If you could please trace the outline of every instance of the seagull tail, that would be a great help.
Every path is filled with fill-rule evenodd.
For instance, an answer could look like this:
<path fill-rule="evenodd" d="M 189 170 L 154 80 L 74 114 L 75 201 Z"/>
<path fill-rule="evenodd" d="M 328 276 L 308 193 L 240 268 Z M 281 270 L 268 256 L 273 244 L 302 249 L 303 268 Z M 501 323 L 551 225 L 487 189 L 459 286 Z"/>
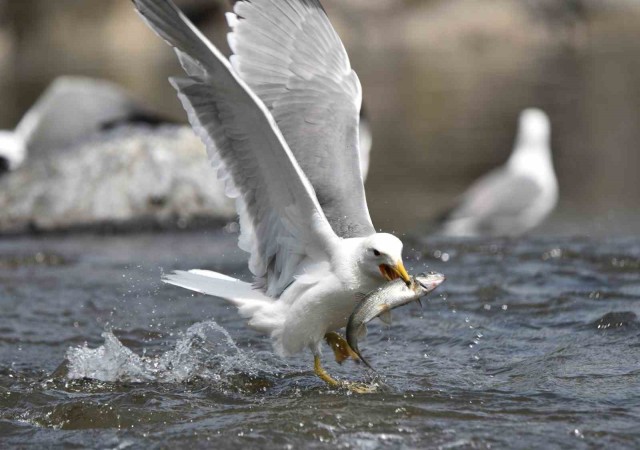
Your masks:
<path fill-rule="evenodd" d="M 251 284 L 239 280 L 216 272 L 205 270 L 191 270 L 189 271 L 177 271 L 162 278 L 163 282 L 197 292 L 223 298 L 238 308 L 240 315 L 245 318 L 249 319 L 248 323 L 250 327 L 266 334 L 270 334 L 281 326 L 282 322 L 281 317 L 278 313 L 279 303 L 260 292 L 252 288 Z"/>

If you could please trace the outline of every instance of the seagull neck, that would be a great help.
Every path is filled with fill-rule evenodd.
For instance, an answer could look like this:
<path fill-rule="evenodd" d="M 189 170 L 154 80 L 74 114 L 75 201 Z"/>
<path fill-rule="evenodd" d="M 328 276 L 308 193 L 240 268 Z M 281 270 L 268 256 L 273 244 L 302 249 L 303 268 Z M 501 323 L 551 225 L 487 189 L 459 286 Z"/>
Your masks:
<path fill-rule="evenodd" d="M 528 142 L 523 145 L 519 145 L 510 157 L 507 163 L 510 170 L 517 172 L 525 172 L 530 173 L 534 171 L 547 170 L 553 171 L 553 165 L 550 152 L 548 145 L 538 142 Z"/>

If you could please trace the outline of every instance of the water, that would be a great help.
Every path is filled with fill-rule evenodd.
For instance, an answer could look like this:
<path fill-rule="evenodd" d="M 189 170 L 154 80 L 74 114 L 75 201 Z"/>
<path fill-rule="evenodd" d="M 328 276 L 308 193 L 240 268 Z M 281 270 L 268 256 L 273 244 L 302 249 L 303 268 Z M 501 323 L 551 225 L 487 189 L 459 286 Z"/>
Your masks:
<path fill-rule="evenodd" d="M 406 238 L 406 259 L 414 272 L 427 267 L 447 274 L 447 283 L 429 301 L 395 310 L 391 328 L 375 323 L 360 346 L 380 373 L 379 377 L 352 363 L 337 366 L 325 351 L 326 368 L 338 378 L 375 381 L 385 386 L 380 393 L 362 396 L 328 389 L 313 375 L 309 354 L 285 360 L 273 356 L 266 339 L 244 328 L 242 320 L 224 302 L 160 284 L 160 273 L 179 268 L 201 267 L 246 277 L 244 256 L 236 250 L 234 233 L 202 232 L 100 236 L 87 235 L 14 238 L 0 241 L 0 429 L 2 447 L 43 447 L 53 443 L 74 447 L 125 448 L 209 447 L 218 448 L 448 448 L 637 448 L 640 444 L 640 253 L 639 239 L 592 240 L 584 238 L 456 241 Z"/>

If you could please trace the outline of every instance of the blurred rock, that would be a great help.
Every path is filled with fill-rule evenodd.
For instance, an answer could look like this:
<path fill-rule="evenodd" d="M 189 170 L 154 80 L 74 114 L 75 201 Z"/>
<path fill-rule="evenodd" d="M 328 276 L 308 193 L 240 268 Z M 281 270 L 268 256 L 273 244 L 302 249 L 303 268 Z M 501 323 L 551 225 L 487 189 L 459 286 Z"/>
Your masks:
<path fill-rule="evenodd" d="M 223 188 L 217 181 L 204 153 L 204 147 L 188 126 L 165 125 L 160 127 L 136 126 L 118 127 L 49 157 L 31 159 L 18 170 L 0 179 L 0 232 L 7 233 L 23 232 L 28 230 L 45 231 L 100 227 L 133 228 L 138 226 L 153 227 L 184 227 L 195 221 L 227 221 L 235 217 L 235 208 L 232 201 L 225 196 Z"/>
<path fill-rule="evenodd" d="M 635 329 L 639 328 L 638 317 L 633 311 L 616 311 L 614 312 L 609 312 L 605 314 L 600 318 L 592 323 L 590 327 L 600 330 L 605 330 L 624 329 L 628 328 Z"/>

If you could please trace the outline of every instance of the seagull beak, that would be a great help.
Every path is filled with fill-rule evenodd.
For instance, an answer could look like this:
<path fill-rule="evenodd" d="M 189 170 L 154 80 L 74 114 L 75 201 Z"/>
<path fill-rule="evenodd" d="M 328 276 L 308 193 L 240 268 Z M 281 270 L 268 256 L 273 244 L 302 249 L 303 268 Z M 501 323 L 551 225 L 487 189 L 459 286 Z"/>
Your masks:
<path fill-rule="evenodd" d="M 405 268 L 402 261 L 398 261 L 395 266 L 391 266 L 386 264 L 381 264 L 379 267 L 380 271 L 384 278 L 390 281 L 398 278 L 402 278 L 407 284 L 411 282 L 410 277 Z"/>

